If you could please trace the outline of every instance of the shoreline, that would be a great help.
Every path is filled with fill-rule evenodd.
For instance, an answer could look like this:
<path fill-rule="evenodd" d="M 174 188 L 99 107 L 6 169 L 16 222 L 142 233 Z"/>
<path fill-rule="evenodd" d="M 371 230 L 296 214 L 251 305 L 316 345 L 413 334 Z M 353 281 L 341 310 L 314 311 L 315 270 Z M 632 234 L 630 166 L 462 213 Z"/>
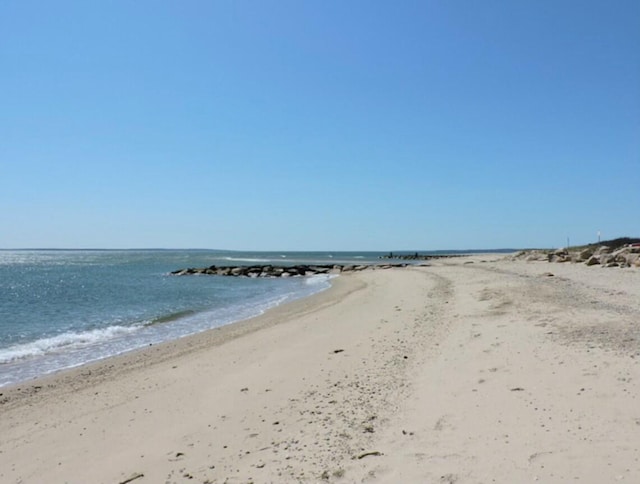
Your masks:
<path fill-rule="evenodd" d="M 14 398 L 0 407 L 0 480 L 4 482 L 71 482 L 120 483 L 135 478 L 135 483 L 358 482 L 542 482 L 635 482 L 640 476 L 639 426 L 640 373 L 640 272 L 634 269 L 606 270 L 586 266 L 517 261 L 490 255 L 440 261 L 430 266 L 355 273 L 335 279 L 330 290 L 276 308 L 232 328 L 209 331 L 44 379 L 14 392 Z"/>
<path fill-rule="evenodd" d="M 35 395 L 43 396 L 52 389 L 82 379 L 82 387 L 98 385 L 106 379 L 127 374 L 149 365 L 159 364 L 185 355 L 221 345 L 229 341 L 277 324 L 280 318 L 292 318 L 307 311 L 333 304 L 359 288 L 357 284 L 353 287 L 346 285 L 340 276 L 331 279 L 330 286 L 318 292 L 276 305 L 265 310 L 262 314 L 159 343 L 130 350 L 103 358 L 10 384 L 0 387 L 0 409 L 7 408 Z M 80 388 L 76 382 L 74 390 Z"/>
<path fill-rule="evenodd" d="M 21 350 L 20 345 L 29 349 L 33 354 L 0 363 L 0 370 L 8 371 L 0 379 L 0 393 L 4 389 L 39 379 L 48 376 L 86 366 L 153 346 L 158 346 L 162 344 L 255 318 L 278 306 L 310 297 L 331 287 L 331 280 L 336 276 L 330 275 L 318 274 L 316 278 L 310 278 L 294 292 L 283 292 L 275 298 L 257 300 L 253 305 L 237 304 L 233 307 L 221 307 L 190 309 L 178 312 L 179 318 L 174 312 L 140 323 L 122 325 L 118 322 L 111 326 L 77 331 L 72 330 L 57 336 L 43 338 L 4 349 L 4 351 Z M 68 348 L 56 341 L 52 347 L 48 347 L 50 341 L 54 341 L 64 337 L 71 341 L 76 338 L 86 337 L 91 339 L 94 332 L 102 333 L 115 328 L 120 334 L 108 337 L 102 337 L 88 345 Z M 47 347 L 43 354 L 38 354 L 40 342 Z M 181 319 L 185 317 L 189 320 L 186 327 Z M 178 329 L 172 329 L 173 323 L 178 323 Z M 10 374 L 13 381 L 8 381 Z"/>

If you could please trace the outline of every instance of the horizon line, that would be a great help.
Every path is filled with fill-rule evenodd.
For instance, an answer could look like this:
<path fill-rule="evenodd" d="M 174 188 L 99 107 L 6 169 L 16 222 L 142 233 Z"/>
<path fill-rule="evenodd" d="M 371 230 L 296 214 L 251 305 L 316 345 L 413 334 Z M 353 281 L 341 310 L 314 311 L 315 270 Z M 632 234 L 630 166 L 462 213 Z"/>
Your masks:
<path fill-rule="evenodd" d="M 259 252 L 266 253 L 293 252 L 297 253 L 312 252 L 366 252 L 385 253 L 446 252 L 478 252 L 513 251 L 539 249 L 545 249 L 532 247 L 522 248 L 509 247 L 474 249 L 381 249 L 376 250 L 372 249 L 363 249 L 359 250 L 349 249 L 346 250 L 342 249 L 337 250 L 317 249 L 307 250 L 303 249 L 289 250 L 282 249 L 278 250 L 238 249 L 223 249 L 201 248 L 195 247 L 189 248 L 167 247 L 140 247 L 118 248 L 94 247 L 15 247 L 11 248 L 0 248 L 0 251 L 139 251 L 143 250 L 148 251 L 200 251 L 223 252 Z"/>

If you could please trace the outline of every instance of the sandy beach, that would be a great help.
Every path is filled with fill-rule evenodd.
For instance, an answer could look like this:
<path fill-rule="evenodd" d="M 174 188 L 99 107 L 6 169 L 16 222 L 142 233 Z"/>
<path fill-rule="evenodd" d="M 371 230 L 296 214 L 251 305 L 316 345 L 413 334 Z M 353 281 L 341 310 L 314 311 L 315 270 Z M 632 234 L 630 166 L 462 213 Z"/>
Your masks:
<path fill-rule="evenodd" d="M 427 267 L 364 271 L 336 278 L 331 290 L 278 308 L 254 319 L 12 387 L 0 388 L 0 483 L 215 483 L 362 482 L 401 483 L 640 482 L 640 270 L 510 260 L 503 256 L 489 255 L 436 260 Z"/>

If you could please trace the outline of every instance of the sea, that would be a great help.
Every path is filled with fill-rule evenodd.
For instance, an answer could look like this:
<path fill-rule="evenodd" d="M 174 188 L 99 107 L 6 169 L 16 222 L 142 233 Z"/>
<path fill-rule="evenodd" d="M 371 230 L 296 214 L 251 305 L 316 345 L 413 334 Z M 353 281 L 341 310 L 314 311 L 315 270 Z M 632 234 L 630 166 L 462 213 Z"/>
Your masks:
<path fill-rule="evenodd" d="M 191 267 L 267 264 L 291 265 L 311 263 L 334 264 L 357 264 L 380 263 L 382 252 L 248 252 L 205 250 L 0 250 L 0 387 L 24 381 L 147 346 L 164 342 L 254 317 L 275 306 L 314 294 L 330 287 L 330 276 L 279 278 L 242 278 L 204 275 L 192 276 L 171 276 L 170 271 Z"/>

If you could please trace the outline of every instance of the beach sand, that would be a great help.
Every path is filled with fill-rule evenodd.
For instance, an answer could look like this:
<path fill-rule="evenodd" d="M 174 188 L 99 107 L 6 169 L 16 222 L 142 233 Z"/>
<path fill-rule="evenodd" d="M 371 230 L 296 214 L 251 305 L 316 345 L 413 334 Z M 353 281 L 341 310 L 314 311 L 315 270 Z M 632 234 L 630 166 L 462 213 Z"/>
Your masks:
<path fill-rule="evenodd" d="M 432 261 L 428 267 L 366 271 L 339 277 L 329 291 L 269 311 L 259 318 L 0 390 L 0 483 L 213 483 L 364 482 L 401 483 L 640 482 L 640 270 L 516 261 L 489 255 Z"/>

